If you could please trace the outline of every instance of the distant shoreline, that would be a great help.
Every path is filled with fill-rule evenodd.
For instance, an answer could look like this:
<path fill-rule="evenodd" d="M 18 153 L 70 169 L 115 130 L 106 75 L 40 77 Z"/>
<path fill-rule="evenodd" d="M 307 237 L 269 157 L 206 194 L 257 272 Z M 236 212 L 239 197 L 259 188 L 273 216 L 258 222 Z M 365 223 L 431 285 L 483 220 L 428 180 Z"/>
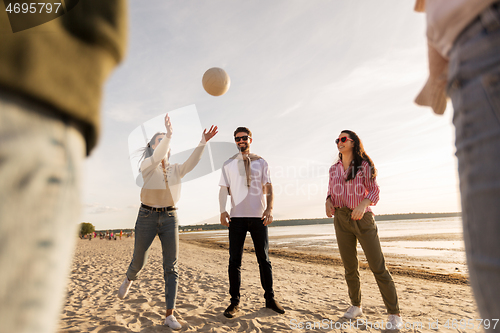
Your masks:
<path fill-rule="evenodd" d="M 417 213 L 395 214 L 391 214 L 375 215 L 375 221 L 381 221 L 401 220 L 414 219 L 437 218 L 455 217 L 459 217 L 463 214 L 460 212 L 454 212 L 450 213 Z M 276 220 L 269 226 L 271 227 L 286 226 L 305 225 L 326 224 L 332 223 L 332 218 L 318 218 L 314 219 L 298 219 Z M 201 225 L 191 225 L 179 226 L 179 231 L 182 232 L 204 231 L 215 230 L 224 230 L 228 228 L 219 224 L 203 224 Z M 125 232 L 123 233 L 134 231 L 134 229 L 110 229 L 96 230 L 97 233 L 110 231 L 114 233 Z"/>
<path fill-rule="evenodd" d="M 453 212 L 451 213 L 417 213 L 393 214 L 375 215 L 375 220 L 378 221 L 404 220 L 411 219 L 440 218 L 453 217 L 459 217 L 463 214 L 460 212 Z M 304 225 L 327 224 L 332 223 L 332 218 L 319 218 L 315 219 L 298 219 L 276 220 L 270 225 L 270 227 L 287 226 Z M 205 224 L 203 225 L 193 225 L 179 226 L 179 231 L 184 232 L 216 230 L 223 230 L 228 228 L 219 224 Z"/>

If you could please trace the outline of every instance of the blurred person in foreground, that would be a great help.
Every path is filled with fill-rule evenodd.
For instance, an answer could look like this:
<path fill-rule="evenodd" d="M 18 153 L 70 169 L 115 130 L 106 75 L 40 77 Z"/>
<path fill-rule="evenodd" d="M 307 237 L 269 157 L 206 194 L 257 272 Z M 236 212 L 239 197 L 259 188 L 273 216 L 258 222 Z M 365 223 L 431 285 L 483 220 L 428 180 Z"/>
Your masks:
<path fill-rule="evenodd" d="M 65 14 L 43 24 L 20 31 L 15 31 L 12 17 L 8 16 L 4 3 L 0 3 L 0 270 L 2 274 L 0 281 L 0 333 L 54 332 L 57 325 L 77 233 L 80 210 L 80 170 L 85 157 L 95 147 L 98 137 L 102 88 L 109 74 L 123 58 L 126 44 L 127 4 L 125 0 L 87 0 L 83 1 L 65 0 L 65 6 L 68 10 Z M 36 20 L 37 16 L 26 13 L 20 19 L 31 20 Z"/>
<path fill-rule="evenodd" d="M 429 79 L 415 101 L 418 105 L 431 106 L 436 114 L 444 114 L 447 96 L 451 97 L 454 110 L 453 122 L 456 129 L 456 152 L 460 182 L 464 239 L 471 284 L 482 319 L 499 319 L 500 311 L 500 228 L 500 32 L 500 2 L 496 0 L 417 0 L 414 10 L 426 13 L 429 67 Z M 500 324 L 495 328 L 500 331 Z"/>

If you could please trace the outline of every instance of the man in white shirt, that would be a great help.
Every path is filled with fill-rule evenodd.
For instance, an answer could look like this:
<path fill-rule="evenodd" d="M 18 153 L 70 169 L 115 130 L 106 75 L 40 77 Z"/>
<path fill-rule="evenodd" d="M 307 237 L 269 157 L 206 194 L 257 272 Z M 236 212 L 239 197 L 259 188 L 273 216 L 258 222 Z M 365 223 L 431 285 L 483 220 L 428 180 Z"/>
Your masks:
<path fill-rule="evenodd" d="M 233 318 L 239 310 L 241 277 L 241 263 L 246 235 L 250 231 L 259 265 L 262 286 L 265 291 L 266 307 L 282 314 L 286 311 L 274 298 L 271 263 L 269 259 L 268 225 L 273 221 L 272 213 L 273 205 L 273 191 L 267 162 L 259 156 L 250 153 L 250 145 L 252 141 L 252 133 L 247 127 L 239 127 L 234 132 L 235 142 L 240 152 L 225 162 L 222 168 L 219 199 L 220 205 L 220 220 L 222 225 L 229 227 L 229 248 L 230 256 L 228 269 L 230 286 L 231 303 L 224 313 L 226 317 Z M 231 211 L 229 215 L 226 210 L 226 205 L 228 194 L 231 198 Z"/>

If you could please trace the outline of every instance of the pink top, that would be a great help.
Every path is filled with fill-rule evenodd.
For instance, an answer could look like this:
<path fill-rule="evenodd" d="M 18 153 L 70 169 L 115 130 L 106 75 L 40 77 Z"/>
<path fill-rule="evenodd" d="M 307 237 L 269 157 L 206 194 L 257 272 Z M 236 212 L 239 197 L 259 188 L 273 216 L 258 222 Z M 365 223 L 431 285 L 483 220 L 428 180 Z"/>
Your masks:
<path fill-rule="evenodd" d="M 353 209 L 358 206 L 363 199 L 368 199 L 371 201 L 371 205 L 375 205 L 379 200 L 379 196 L 380 190 L 375 178 L 371 178 L 371 171 L 368 162 L 364 161 L 359 169 L 355 178 L 347 182 L 346 179 L 350 170 L 344 171 L 343 165 L 341 160 L 330 167 L 329 174 L 329 184 L 327 194 L 335 207 L 346 207 Z M 369 206 L 365 211 L 373 213 Z"/>

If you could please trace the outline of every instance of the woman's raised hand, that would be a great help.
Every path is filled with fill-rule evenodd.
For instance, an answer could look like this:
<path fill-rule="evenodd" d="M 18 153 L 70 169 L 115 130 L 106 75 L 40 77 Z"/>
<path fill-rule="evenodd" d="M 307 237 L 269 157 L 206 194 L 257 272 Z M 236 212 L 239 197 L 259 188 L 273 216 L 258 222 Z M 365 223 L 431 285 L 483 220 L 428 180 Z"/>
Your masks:
<path fill-rule="evenodd" d="M 206 142 L 207 142 L 218 133 L 218 127 L 213 125 L 212 125 L 208 132 L 207 132 L 206 128 L 204 131 L 202 135 Z"/>
<path fill-rule="evenodd" d="M 166 136 L 169 138 L 171 138 L 173 131 L 172 126 L 169 115 L 168 116 L 168 112 L 165 117 L 165 127 L 167 132 Z"/>

